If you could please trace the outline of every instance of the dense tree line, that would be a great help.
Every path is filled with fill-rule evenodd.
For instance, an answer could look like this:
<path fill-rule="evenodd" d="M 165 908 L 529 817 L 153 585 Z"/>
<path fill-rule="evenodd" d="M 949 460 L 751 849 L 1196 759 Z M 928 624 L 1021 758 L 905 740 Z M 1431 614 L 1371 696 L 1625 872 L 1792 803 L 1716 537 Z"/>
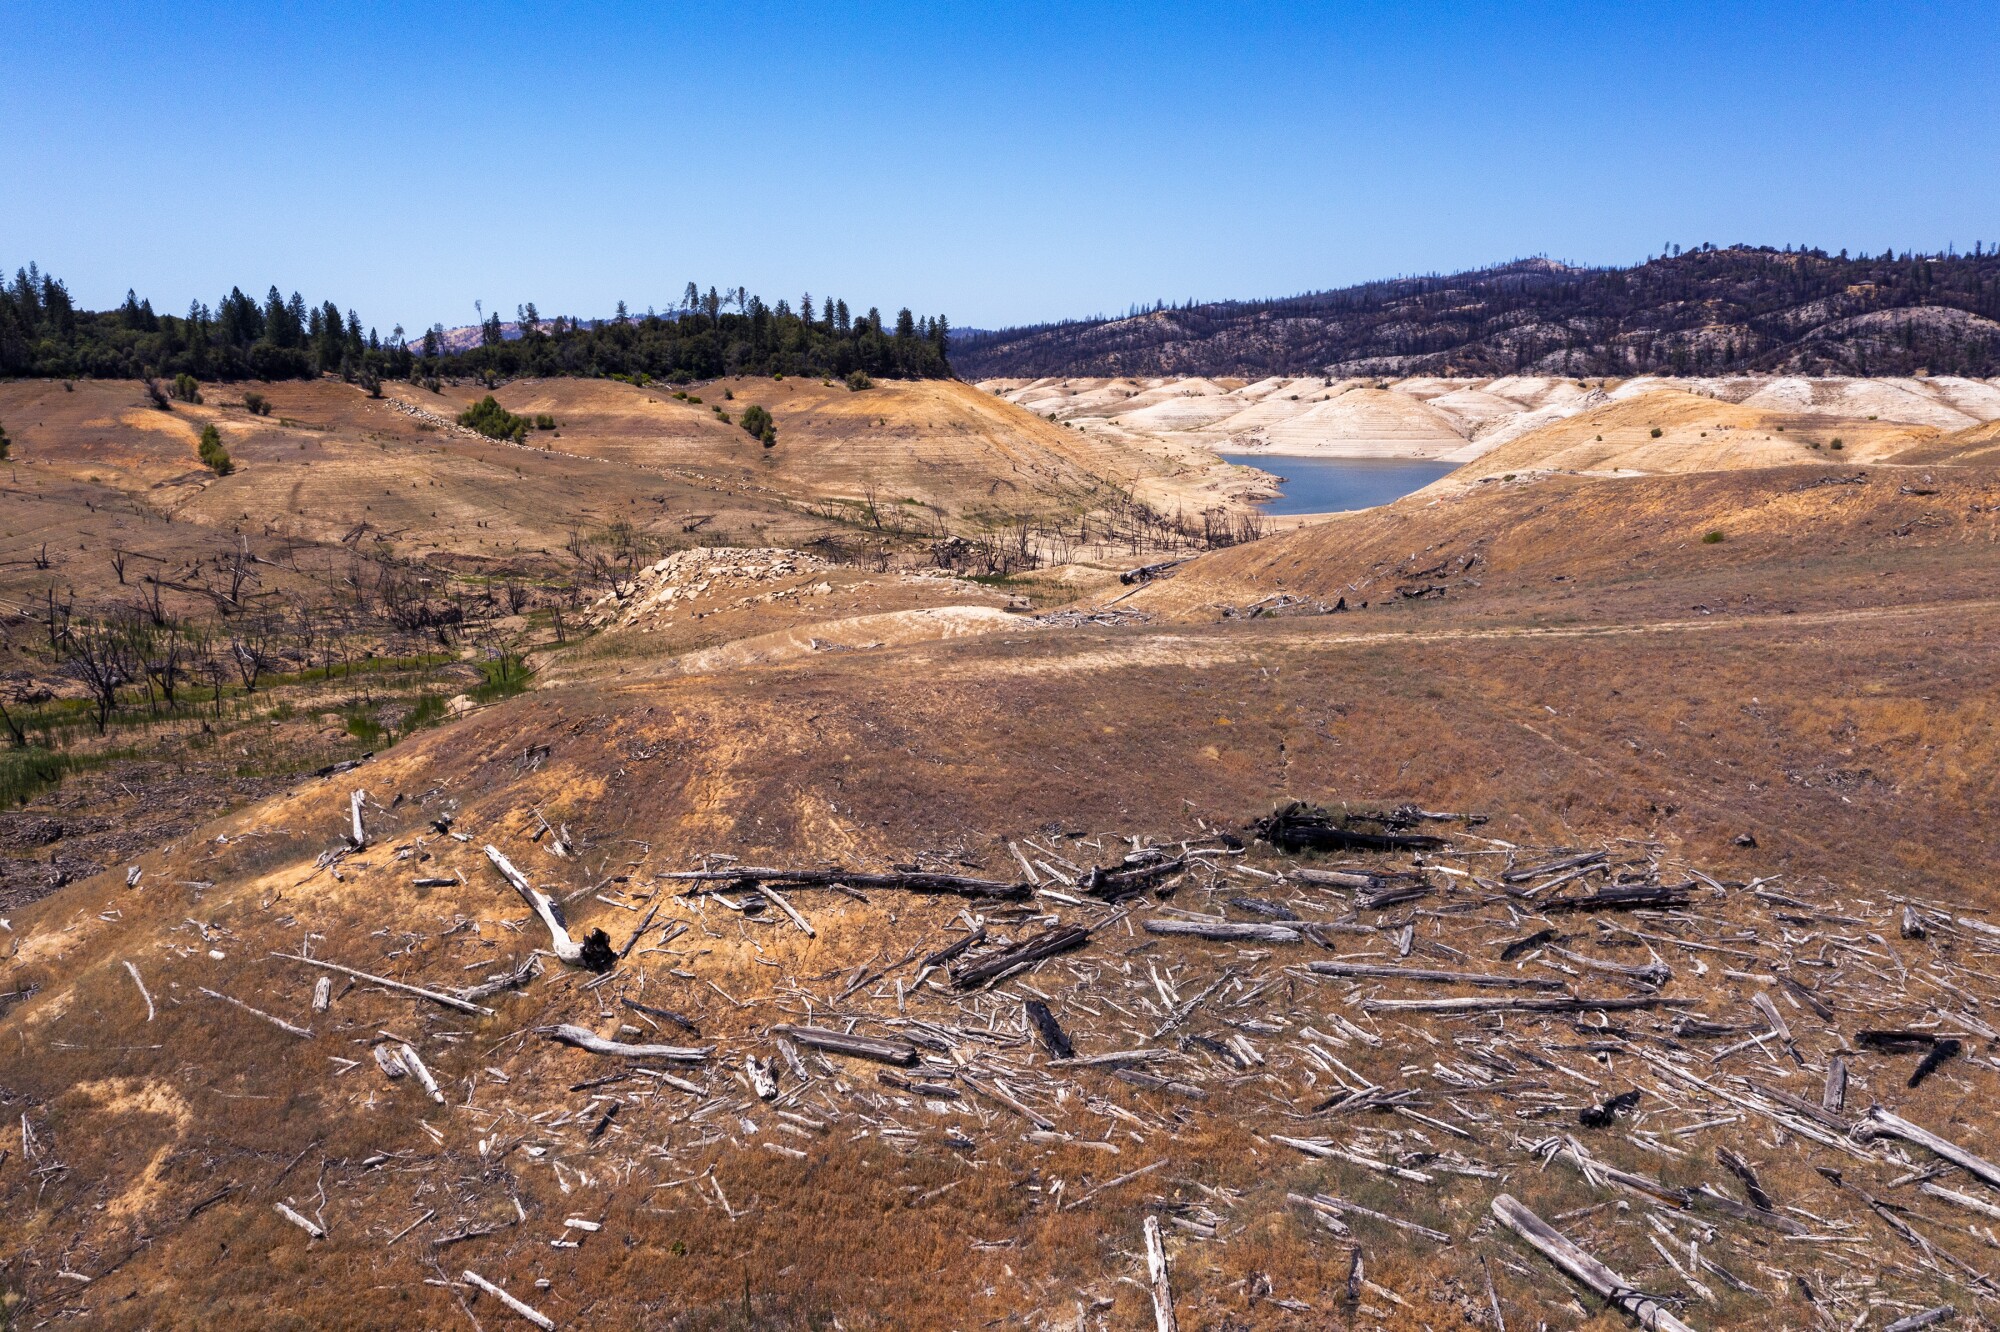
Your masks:
<path fill-rule="evenodd" d="M 198 381 L 305 378 L 329 374 L 370 385 L 382 379 L 618 375 L 687 381 L 731 374 L 868 375 L 896 378 L 950 377 L 950 328 L 944 316 L 918 318 L 905 308 L 887 325 L 877 309 L 854 315 L 844 301 L 803 297 L 796 311 L 783 299 L 773 307 L 740 288 L 726 294 L 689 283 L 680 305 L 664 313 L 631 314 L 622 302 L 611 320 L 542 319 L 532 304 L 522 306 L 511 325 L 492 315 L 468 346 L 437 325 L 412 341 L 398 325 L 386 338 L 332 301 L 313 306 L 272 286 L 261 303 L 235 288 L 214 307 L 196 301 L 183 316 L 162 315 L 132 291 L 116 309 L 94 312 L 77 309 L 64 284 L 30 264 L 0 289 L 0 376 L 128 378 L 187 375 Z"/>
<path fill-rule="evenodd" d="M 1522 372 L 1595 375 L 1773 372 L 1867 374 L 1950 373 L 1985 377 L 2000 373 L 2000 254 L 1982 245 L 1966 254 L 1829 255 L 1819 250 L 1703 246 L 1622 269 L 1584 269 L 1536 259 L 1458 275 L 1397 279 L 1275 300 L 1153 306 L 1116 320 L 1094 319 L 960 336 L 954 348 L 957 367 L 970 378 L 1096 375 L 1513 374 Z"/>

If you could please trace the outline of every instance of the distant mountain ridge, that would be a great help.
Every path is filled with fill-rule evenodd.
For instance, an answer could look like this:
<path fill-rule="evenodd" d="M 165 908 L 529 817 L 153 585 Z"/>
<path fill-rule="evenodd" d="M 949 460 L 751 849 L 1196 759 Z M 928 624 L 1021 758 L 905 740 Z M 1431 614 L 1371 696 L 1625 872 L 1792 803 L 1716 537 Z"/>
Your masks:
<path fill-rule="evenodd" d="M 1753 373 L 1866 376 L 1929 373 L 1989 377 L 2000 373 L 2000 253 L 1980 246 L 1973 254 L 1832 256 L 1820 251 L 1739 247 L 1695 249 L 1626 268 L 1584 268 L 1538 258 L 1453 275 L 1402 278 L 1279 299 L 1167 306 L 1117 319 L 1085 319 L 1003 330 L 954 333 L 950 356 L 957 374 L 972 380 L 1099 376 L 1298 376 L 1703 375 Z"/>

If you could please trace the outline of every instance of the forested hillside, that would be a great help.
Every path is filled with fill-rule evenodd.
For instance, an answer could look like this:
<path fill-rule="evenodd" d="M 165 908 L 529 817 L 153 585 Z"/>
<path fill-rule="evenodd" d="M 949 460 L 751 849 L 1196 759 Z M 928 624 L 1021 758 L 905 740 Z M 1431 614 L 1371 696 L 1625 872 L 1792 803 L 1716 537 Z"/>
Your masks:
<path fill-rule="evenodd" d="M 953 364 L 969 379 L 1051 376 L 1496 375 L 1523 373 L 1575 375 L 1698 374 L 1753 372 L 1860 375 L 2000 375 L 2000 254 L 1981 245 L 1970 255 L 1829 256 L 1822 251 L 1703 247 L 1623 269 L 1580 268 L 1535 259 L 1457 275 L 1404 278 L 1274 300 L 1162 306 L 1120 319 L 1081 320 L 958 337 Z"/>
<path fill-rule="evenodd" d="M 95 312 L 77 309 L 64 283 L 30 265 L 0 291 L 0 377 L 125 378 L 190 375 L 198 380 L 291 379 L 334 373 L 359 383 L 394 378 L 639 375 L 681 381 L 735 374 L 865 375 L 898 378 L 949 378 L 949 325 L 942 316 L 917 318 L 905 308 L 887 325 L 877 309 L 852 315 L 845 301 L 804 297 L 797 312 L 783 299 L 773 308 L 741 288 L 724 295 L 689 283 L 680 305 L 663 314 L 628 315 L 622 302 L 611 320 L 541 319 L 532 303 L 519 308 L 515 323 L 504 327 L 497 313 L 485 323 L 474 346 L 454 348 L 438 325 L 411 340 L 398 325 L 386 337 L 331 300 L 310 307 L 297 292 L 286 299 L 274 285 L 260 303 L 235 287 L 213 307 L 197 302 L 182 316 L 162 315 L 132 291 L 117 309 Z"/>

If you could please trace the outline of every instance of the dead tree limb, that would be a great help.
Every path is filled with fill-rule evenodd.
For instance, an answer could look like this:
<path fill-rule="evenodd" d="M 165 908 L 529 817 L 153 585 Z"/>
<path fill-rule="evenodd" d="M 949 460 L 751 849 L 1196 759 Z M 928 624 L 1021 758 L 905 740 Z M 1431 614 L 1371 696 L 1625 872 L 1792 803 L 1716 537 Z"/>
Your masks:
<path fill-rule="evenodd" d="M 455 995 L 427 989 L 301 954 L 271 952 L 270 956 L 301 962 L 311 966 L 339 973 L 392 990 L 413 995 L 472 1015 L 492 1015 L 494 1011 Z"/>

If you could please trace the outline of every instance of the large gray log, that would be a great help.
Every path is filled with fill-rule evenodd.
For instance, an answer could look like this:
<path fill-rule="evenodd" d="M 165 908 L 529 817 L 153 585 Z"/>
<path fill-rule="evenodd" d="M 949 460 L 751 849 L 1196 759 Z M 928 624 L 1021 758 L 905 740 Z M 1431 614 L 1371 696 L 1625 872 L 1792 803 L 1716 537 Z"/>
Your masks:
<path fill-rule="evenodd" d="M 1596 1011 L 1620 1011 L 1689 1006 L 1697 1002 L 1690 999 L 1645 996 L 1641 997 L 1603 999 L 1581 998 L 1496 998 L 1474 997 L 1431 999 L 1366 999 L 1361 1006 L 1365 1012 L 1496 1012 L 1569 1013 Z"/>
<path fill-rule="evenodd" d="M 553 952 L 565 963 L 575 965 L 582 961 L 582 949 L 568 933 L 557 917 L 550 899 L 533 886 L 530 882 L 497 847 L 489 843 L 483 849 L 488 859 L 540 917 L 551 934 Z"/>
<path fill-rule="evenodd" d="M 1633 1289 L 1623 1278 L 1568 1240 L 1511 1195 L 1503 1193 L 1494 1198 L 1490 1209 L 1497 1220 L 1510 1229 L 1562 1271 L 1613 1304 L 1653 1332 L 1695 1332 L 1692 1328 L 1667 1311 L 1658 1301 Z"/>
<path fill-rule="evenodd" d="M 1388 964 L 1318 961 L 1308 964 L 1308 969 L 1317 974 L 1351 977 L 1388 978 L 1439 984 L 1460 984 L 1479 987 L 1555 990 L 1563 988 L 1563 982 L 1546 978 L 1499 974 L 1474 973 L 1412 968 Z"/>
<path fill-rule="evenodd" d="M 1143 928 L 1150 934 L 1173 936 L 1189 936 L 1218 941 L 1252 941 L 1282 943 L 1298 942 L 1302 937 L 1296 928 L 1276 924 L 1154 918 L 1143 921 Z"/>
<path fill-rule="evenodd" d="M 1927 1149 L 1996 1187 L 2000 1187 L 2000 1167 L 1878 1106 L 1871 1106 L 1862 1124 L 1874 1133 L 1897 1137 Z"/>
<path fill-rule="evenodd" d="M 819 1028 L 780 1024 L 769 1029 L 774 1033 L 788 1036 L 797 1043 L 828 1051 L 898 1065 L 913 1064 L 917 1057 L 915 1045 L 898 1040 L 875 1038 Z"/>
<path fill-rule="evenodd" d="M 1148 1215 L 1143 1224 L 1150 1292 L 1153 1306 L 1156 1332 L 1178 1332 L 1169 1277 L 1169 1270 L 1157 1217 Z"/>

